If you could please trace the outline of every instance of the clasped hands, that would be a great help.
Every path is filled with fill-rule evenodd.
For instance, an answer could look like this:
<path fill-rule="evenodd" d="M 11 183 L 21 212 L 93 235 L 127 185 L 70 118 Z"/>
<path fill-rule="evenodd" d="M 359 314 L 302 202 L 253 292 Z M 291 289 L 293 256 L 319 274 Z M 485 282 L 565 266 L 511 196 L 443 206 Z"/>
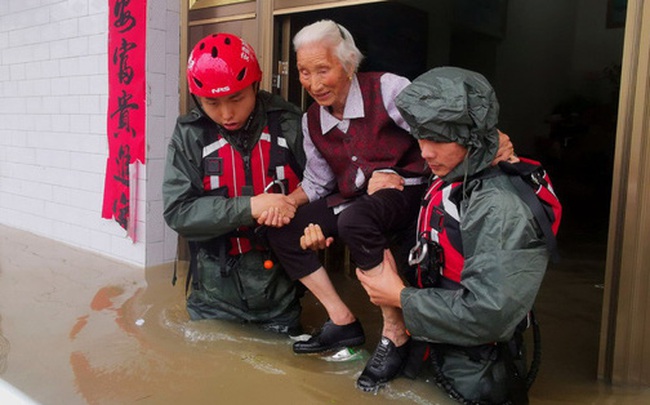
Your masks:
<path fill-rule="evenodd" d="M 269 193 L 263 193 L 258 195 L 251 197 L 251 213 L 253 218 L 257 220 L 258 224 L 273 227 L 281 227 L 289 223 L 294 216 L 298 205 L 294 199 L 283 194 Z"/>
<path fill-rule="evenodd" d="M 282 194 L 264 193 L 251 197 L 251 212 L 253 217 L 259 225 L 274 227 L 281 227 L 288 224 L 294 217 L 298 204 L 294 198 Z M 400 191 L 404 189 L 404 179 L 396 173 L 374 172 L 368 184 L 367 191 L 370 195 L 380 189 L 396 189 Z M 328 246 L 324 246 L 320 248 L 323 249 Z"/>

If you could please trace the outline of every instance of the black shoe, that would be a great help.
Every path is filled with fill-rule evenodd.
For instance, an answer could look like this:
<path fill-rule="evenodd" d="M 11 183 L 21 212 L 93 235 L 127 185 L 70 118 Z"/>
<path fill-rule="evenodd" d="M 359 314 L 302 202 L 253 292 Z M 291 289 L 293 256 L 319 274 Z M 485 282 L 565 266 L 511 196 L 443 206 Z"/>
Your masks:
<path fill-rule="evenodd" d="M 402 370 L 407 361 L 410 345 L 410 340 L 401 346 L 397 348 L 392 341 L 384 336 L 382 336 L 378 345 L 359 378 L 356 384 L 358 388 L 366 392 L 372 392 L 376 391 L 387 382 L 396 377 Z"/>
<path fill-rule="evenodd" d="M 340 326 L 335 324 L 329 319 L 324 324 L 319 332 L 306 341 L 301 341 L 294 343 L 293 347 L 294 353 L 316 353 L 345 347 L 362 345 L 365 341 L 365 337 L 362 326 L 358 320 L 350 324 Z"/>

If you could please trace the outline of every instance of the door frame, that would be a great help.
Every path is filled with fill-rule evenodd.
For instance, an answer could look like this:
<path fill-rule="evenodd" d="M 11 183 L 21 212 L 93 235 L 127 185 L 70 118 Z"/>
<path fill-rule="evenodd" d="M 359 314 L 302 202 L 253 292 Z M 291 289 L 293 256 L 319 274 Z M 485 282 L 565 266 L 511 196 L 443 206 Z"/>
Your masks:
<path fill-rule="evenodd" d="M 605 277 L 605 287 L 602 310 L 598 377 L 614 384 L 633 384 L 650 385 L 650 368 L 646 366 L 650 360 L 650 319 L 646 316 L 648 303 L 650 299 L 650 249 L 646 248 L 650 236 L 650 154 L 650 55 L 647 51 L 650 47 L 650 0 L 629 0 L 627 6 L 618 115 Z"/>
<path fill-rule="evenodd" d="M 650 319 L 645 315 L 650 296 L 650 250 L 644 245 L 650 236 L 650 140 L 650 55 L 650 0 L 628 0 L 623 53 L 620 98 L 616 134 L 616 142 L 605 275 L 605 286 L 602 311 L 597 377 L 615 384 L 635 384 L 650 385 L 650 357 Z M 282 49 L 274 54 L 285 58 L 290 50 L 289 37 L 290 20 L 283 19 L 280 28 L 275 30 L 276 18 L 300 12 L 381 2 L 388 0 L 358 0 L 354 1 L 256 0 L 256 14 L 244 17 L 257 19 L 258 30 L 258 53 L 262 70 L 271 73 L 263 76 L 262 89 L 271 90 L 272 75 L 277 73 L 277 60 L 273 60 L 275 35 L 283 35 Z M 181 0 L 180 92 L 181 112 L 187 112 L 187 84 L 185 80 L 185 65 L 188 55 L 188 21 L 190 0 Z"/>

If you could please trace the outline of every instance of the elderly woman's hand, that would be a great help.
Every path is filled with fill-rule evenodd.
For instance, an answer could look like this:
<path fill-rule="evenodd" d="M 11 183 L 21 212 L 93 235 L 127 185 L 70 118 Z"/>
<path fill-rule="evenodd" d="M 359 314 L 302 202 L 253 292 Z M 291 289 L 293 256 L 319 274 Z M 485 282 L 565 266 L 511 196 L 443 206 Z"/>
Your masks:
<path fill-rule="evenodd" d="M 291 220 L 292 216 L 283 215 L 280 210 L 276 207 L 271 207 L 263 212 L 257 219 L 257 224 L 264 226 L 280 228 L 281 227 L 288 224 Z"/>
<path fill-rule="evenodd" d="M 401 191 L 404 189 L 404 180 L 399 174 L 391 172 L 386 172 L 374 171 L 369 181 L 367 189 L 367 193 L 371 195 L 377 191 L 383 189 L 395 189 Z"/>
<path fill-rule="evenodd" d="M 310 249 L 315 251 L 322 250 L 328 247 L 333 243 L 334 239 L 333 237 L 325 237 L 320 226 L 316 224 L 310 224 L 305 228 L 303 236 L 301 236 L 300 241 L 301 248 L 304 250 Z"/>
<path fill-rule="evenodd" d="M 508 135 L 498 130 L 499 136 L 499 147 L 495 159 L 493 160 L 492 165 L 496 165 L 501 161 L 506 161 L 510 163 L 515 163 L 520 161 L 514 152 L 514 146 L 511 141 Z"/>

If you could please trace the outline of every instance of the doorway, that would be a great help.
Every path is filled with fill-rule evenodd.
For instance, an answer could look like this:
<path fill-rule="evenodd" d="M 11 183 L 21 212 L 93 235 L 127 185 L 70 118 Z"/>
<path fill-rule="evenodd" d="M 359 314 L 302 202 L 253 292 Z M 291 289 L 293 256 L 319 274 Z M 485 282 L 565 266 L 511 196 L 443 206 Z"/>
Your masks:
<path fill-rule="evenodd" d="M 602 7 L 596 9 L 574 2 L 558 2 L 552 6 L 543 1 L 529 2 L 525 5 L 509 1 L 438 0 L 430 2 L 402 1 L 383 2 L 275 15 L 275 66 L 281 66 L 274 90 L 305 110 L 312 102 L 300 86 L 295 66 L 295 56 L 289 40 L 304 26 L 321 19 L 332 19 L 349 29 L 365 58 L 360 67 L 360 71 L 388 71 L 413 79 L 430 68 L 447 64 L 481 72 L 494 86 L 501 105 L 499 128 L 513 139 L 517 153 L 539 159 L 549 171 L 564 205 L 565 213 L 559 238 L 568 242 L 578 239 L 591 241 L 599 246 L 606 245 L 623 39 L 623 27 L 607 24 L 607 0 L 600 1 Z M 604 262 L 604 248 L 598 248 L 596 255 Z"/>
<path fill-rule="evenodd" d="M 537 309 L 544 333 L 544 362 L 564 370 L 561 377 L 578 384 L 596 379 L 598 364 L 598 345 L 603 300 L 605 268 L 623 41 L 623 27 L 607 25 L 607 0 L 600 0 L 598 7 L 586 6 L 581 2 L 534 2 L 452 0 L 427 2 L 400 1 L 344 7 L 280 15 L 275 17 L 278 53 L 286 56 L 285 75 L 275 91 L 285 91 L 285 97 L 305 109 L 311 102 L 301 88 L 297 78 L 294 53 L 290 48 L 290 40 L 301 27 L 321 19 L 332 19 L 349 29 L 366 58 L 359 70 L 390 71 L 412 79 L 432 67 L 447 65 L 463 67 L 484 74 L 495 88 L 501 105 L 500 129 L 510 135 L 518 154 L 540 160 L 548 170 L 564 207 L 563 219 L 558 240 L 563 262 L 551 265 L 539 296 Z M 567 325 L 580 325 L 584 333 L 577 334 Z M 541 373 L 540 383 L 556 377 Z"/>
<path fill-rule="evenodd" d="M 344 26 L 350 31 L 364 57 L 358 71 L 382 71 L 395 73 L 413 79 L 426 70 L 427 64 L 428 30 L 428 13 L 429 12 L 396 2 L 381 2 L 377 3 L 310 11 L 276 17 L 276 27 L 285 27 L 275 31 L 280 36 L 276 42 L 285 60 L 277 62 L 274 66 L 283 66 L 284 71 L 274 90 L 285 96 L 289 101 L 299 106 L 304 110 L 313 102 L 300 85 L 296 71 L 296 59 L 290 41 L 300 29 L 307 25 L 322 19 L 331 19 Z"/>
<path fill-rule="evenodd" d="M 345 25 L 353 34 L 366 59 L 360 69 L 391 71 L 412 78 L 432 67 L 446 65 L 454 65 L 482 72 L 495 87 L 501 106 L 499 128 L 511 136 L 518 154 L 533 157 L 541 161 L 549 171 L 565 209 L 558 240 L 565 267 L 551 267 L 541 293 L 539 310 L 546 325 L 567 317 L 584 324 L 589 331 L 588 342 L 571 335 L 545 336 L 545 356 L 555 356 L 569 370 L 574 363 L 564 350 L 571 347 L 589 351 L 590 356 L 580 376 L 596 377 L 597 345 L 601 311 L 618 100 L 623 42 L 623 26 L 608 23 L 608 1 L 584 2 L 548 2 L 544 0 L 521 2 L 502 0 L 457 0 L 362 2 L 369 3 L 327 8 L 350 2 L 313 2 L 294 0 L 276 0 L 273 14 L 274 74 L 280 77 L 273 89 L 303 108 L 311 104 L 298 83 L 290 40 L 300 27 L 323 18 L 330 18 Z M 255 2 L 243 2 L 223 9 L 240 7 L 239 15 L 252 17 L 238 21 L 229 15 L 216 15 L 213 30 L 229 30 L 244 36 L 255 46 L 259 21 L 254 20 Z M 546 293 L 555 289 L 565 292 L 559 301 Z M 578 306 L 585 311 L 572 312 Z M 280 61 L 288 63 L 277 69 Z M 197 20 L 209 15 L 197 15 Z"/>

